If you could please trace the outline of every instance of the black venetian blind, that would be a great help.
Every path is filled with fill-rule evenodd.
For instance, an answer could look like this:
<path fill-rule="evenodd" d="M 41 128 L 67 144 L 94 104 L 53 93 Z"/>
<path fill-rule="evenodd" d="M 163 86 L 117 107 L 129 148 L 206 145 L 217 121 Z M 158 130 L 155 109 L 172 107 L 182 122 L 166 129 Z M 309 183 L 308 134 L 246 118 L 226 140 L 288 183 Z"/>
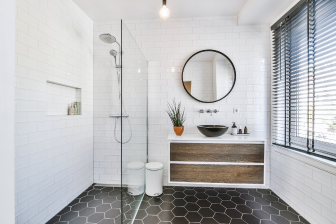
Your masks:
<path fill-rule="evenodd" d="M 309 0 L 307 1 L 302 1 L 283 18 L 272 26 L 273 36 L 273 79 L 272 102 L 272 140 L 273 144 L 307 152 L 314 155 L 334 160 L 336 159 L 336 0 Z"/>

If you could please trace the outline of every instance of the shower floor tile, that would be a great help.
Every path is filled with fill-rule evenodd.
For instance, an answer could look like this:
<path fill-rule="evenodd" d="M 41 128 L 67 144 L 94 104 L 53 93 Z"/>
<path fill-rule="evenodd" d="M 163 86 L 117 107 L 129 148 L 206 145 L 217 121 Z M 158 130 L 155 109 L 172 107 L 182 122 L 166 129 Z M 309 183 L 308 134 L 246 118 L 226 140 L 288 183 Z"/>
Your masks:
<path fill-rule="evenodd" d="M 46 224 L 121 224 L 121 207 L 124 213 L 124 224 L 130 224 L 135 214 L 134 224 L 186 224 L 190 223 L 197 224 L 310 224 L 306 220 L 274 193 L 270 190 L 264 189 L 218 188 L 188 187 L 164 187 L 163 194 L 158 197 L 151 197 L 144 195 L 138 212 L 136 213 L 136 209 L 143 196 L 129 196 L 124 187 L 122 193 L 124 201 L 123 207 L 121 203 L 121 188 L 111 187 L 91 186 L 81 194 Z"/>
<path fill-rule="evenodd" d="M 197 224 L 310 224 L 271 190 L 263 189 L 218 188 L 188 187 L 179 187 L 164 187 L 163 194 L 158 197 L 150 197 L 145 195 L 135 218 L 134 224 L 186 224 L 190 223 Z"/>
<path fill-rule="evenodd" d="M 93 185 L 87 189 L 62 210 L 45 224 L 121 224 L 121 209 L 124 213 L 124 224 L 131 223 L 136 212 L 137 206 L 141 201 L 143 195 L 135 196 L 131 196 L 126 193 L 127 188 L 123 188 L 122 196 L 123 200 L 123 207 L 121 201 L 121 188 L 115 187 L 105 187 Z"/>

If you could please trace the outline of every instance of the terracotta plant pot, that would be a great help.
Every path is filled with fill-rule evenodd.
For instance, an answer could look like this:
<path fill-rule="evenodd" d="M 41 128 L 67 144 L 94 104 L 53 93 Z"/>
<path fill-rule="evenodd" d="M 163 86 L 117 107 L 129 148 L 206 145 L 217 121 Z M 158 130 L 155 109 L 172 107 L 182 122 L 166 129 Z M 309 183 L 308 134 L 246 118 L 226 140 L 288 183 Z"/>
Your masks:
<path fill-rule="evenodd" d="M 184 126 L 180 127 L 175 127 L 174 125 L 174 132 L 175 132 L 177 136 L 181 136 L 184 130 Z"/>

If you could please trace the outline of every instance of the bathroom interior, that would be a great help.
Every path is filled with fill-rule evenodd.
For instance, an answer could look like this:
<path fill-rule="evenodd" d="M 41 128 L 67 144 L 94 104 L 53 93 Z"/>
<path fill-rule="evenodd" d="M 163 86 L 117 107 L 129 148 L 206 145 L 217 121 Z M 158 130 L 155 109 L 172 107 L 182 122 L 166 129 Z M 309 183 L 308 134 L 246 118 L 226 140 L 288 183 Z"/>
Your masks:
<path fill-rule="evenodd" d="M 0 38 L 2 78 L 1 87 L 1 158 L 3 203 L 1 207 L 2 223 L 17 224 L 254 224 L 334 224 L 336 219 L 336 66 L 336 0 L 144 0 L 140 1 L 96 0 L 15 0 L 2 3 L 0 22 L 3 34 Z"/>

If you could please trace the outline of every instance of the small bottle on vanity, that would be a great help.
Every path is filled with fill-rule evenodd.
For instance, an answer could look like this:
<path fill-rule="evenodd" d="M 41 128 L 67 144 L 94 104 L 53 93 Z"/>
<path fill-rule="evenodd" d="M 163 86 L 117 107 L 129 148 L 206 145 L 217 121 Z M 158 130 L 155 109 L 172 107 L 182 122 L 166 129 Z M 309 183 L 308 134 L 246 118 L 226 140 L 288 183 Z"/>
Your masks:
<path fill-rule="evenodd" d="M 249 133 L 247 131 L 247 127 L 245 126 L 244 130 L 244 134 L 245 134 Z"/>
<path fill-rule="evenodd" d="M 233 122 L 232 131 L 232 135 L 236 135 L 237 133 L 237 127 L 235 123 L 236 122 Z"/>
<path fill-rule="evenodd" d="M 242 130 L 240 125 L 239 130 L 239 134 L 242 134 Z"/>

